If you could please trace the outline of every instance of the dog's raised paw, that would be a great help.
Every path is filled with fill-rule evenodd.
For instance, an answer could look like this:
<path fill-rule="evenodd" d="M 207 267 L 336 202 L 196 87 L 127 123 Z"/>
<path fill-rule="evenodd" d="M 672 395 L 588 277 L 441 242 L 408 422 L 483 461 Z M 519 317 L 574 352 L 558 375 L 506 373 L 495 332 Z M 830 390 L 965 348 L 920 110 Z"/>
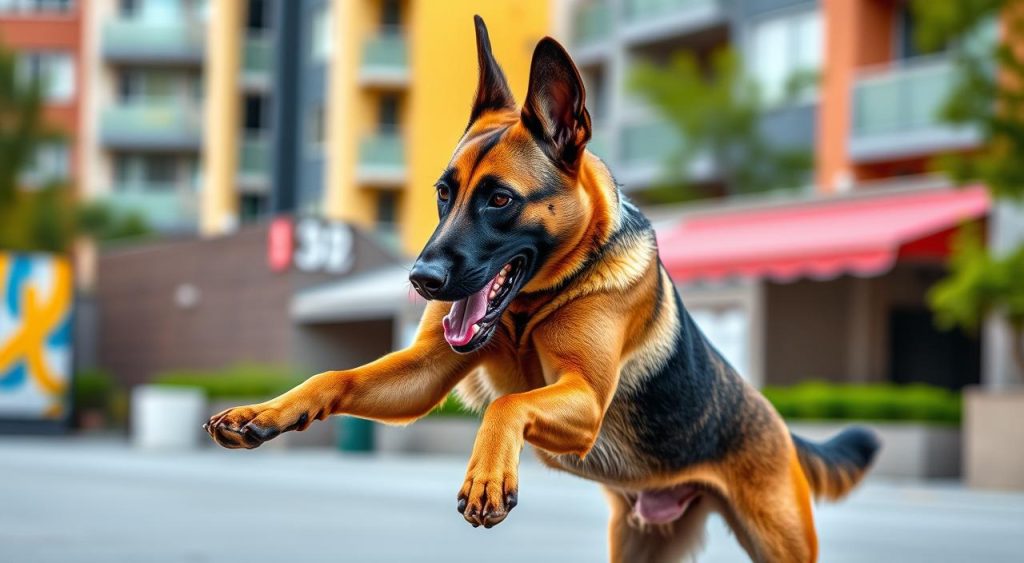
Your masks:
<path fill-rule="evenodd" d="M 238 448 L 253 449 L 287 431 L 304 428 L 308 424 L 309 416 L 304 412 L 298 416 L 288 416 L 281 409 L 265 404 L 229 408 L 211 417 L 203 427 L 217 444 L 223 447 L 234 449 Z"/>
<path fill-rule="evenodd" d="M 468 476 L 458 496 L 457 509 L 469 523 L 476 527 L 483 525 L 486 528 L 490 528 L 502 522 L 518 502 L 517 478 L 513 473 L 489 478 Z"/>

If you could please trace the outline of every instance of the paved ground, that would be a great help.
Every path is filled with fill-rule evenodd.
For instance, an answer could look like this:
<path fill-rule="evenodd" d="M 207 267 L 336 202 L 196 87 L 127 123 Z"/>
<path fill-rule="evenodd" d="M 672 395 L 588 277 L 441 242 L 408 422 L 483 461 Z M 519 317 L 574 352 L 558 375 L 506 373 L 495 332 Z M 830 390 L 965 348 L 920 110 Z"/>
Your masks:
<path fill-rule="evenodd" d="M 352 458 L 325 451 L 255 452 L 208 450 L 186 454 L 141 453 L 114 442 L 0 438 L 0 561 L 7 563 L 50 562 L 54 563 L 271 562 L 455 562 L 602 561 L 606 556 L 604 529 L 606 512 L 600 495 L 593 485 L 523 462 L 519 506 L 506 522 L 491 530 L 473 529 L 456 513 L 454 498 L 464 470 L 464 460 L 451 458 Z M 822 562 L 987 562 L 1020 561 L 1024 550 L 1024 495 L 969 492 L 952 485 L 929 487 L 871 482 L 842 505 L 822 505 L 817 511 L 822 543 Z M 746 560 L 720 522 L 714 520 L 701 561 L 726 562 Z"/>

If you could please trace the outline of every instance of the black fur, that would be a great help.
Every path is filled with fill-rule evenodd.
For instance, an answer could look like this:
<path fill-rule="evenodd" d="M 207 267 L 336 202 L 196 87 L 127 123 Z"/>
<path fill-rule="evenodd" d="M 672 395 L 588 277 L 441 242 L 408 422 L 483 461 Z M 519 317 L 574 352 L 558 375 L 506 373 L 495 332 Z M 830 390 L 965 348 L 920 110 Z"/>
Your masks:
<path fill-rule="evenodd" d="M 853 426 L 844 429 L 838 434 L 825 442 L 819 443 L 808 440 L 794 434 L 790 434 L 801 458 L 814 457 L 822 461 L 831 475 L 837 478 L 840 472 L 858 473 L 869 467 L 873 461 L 880 447 L 880 443 L 876 435 L 865 427 Z"/>

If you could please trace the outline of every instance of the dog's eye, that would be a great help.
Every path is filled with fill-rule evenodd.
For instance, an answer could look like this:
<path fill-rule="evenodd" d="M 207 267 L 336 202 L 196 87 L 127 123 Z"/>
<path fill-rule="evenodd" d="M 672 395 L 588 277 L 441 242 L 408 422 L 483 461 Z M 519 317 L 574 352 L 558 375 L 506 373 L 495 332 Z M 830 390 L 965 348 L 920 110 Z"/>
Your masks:
<path fill-rule="evenodd" d="M 437 196 L 440 201 L 445 202 L 449 201 L 450 195 L 450 189 L 445 185 L 438 185 L 437 188 Z"/>
<path fill-rule="evenodd" d="M 492 195 L 489 202 L 490 206 L 499 208 L 504 207 L 510 203 L 511 199 L 508 195 L 499 193 L 495 193 L 497 194 Z"/>

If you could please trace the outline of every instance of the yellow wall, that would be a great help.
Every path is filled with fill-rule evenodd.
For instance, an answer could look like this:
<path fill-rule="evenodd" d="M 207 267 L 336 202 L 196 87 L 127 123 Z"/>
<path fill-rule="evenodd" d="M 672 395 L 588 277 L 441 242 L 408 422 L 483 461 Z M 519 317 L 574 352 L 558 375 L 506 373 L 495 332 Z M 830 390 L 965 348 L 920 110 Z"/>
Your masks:
<path fill-rule="evenodd" d="M 548 0 L 447 0 L 443 2 L 419 0 L 412 2 L 410 48 L 411 73 L 410 108 L 411 120 L 407 127 L 407 151 L 410 182 L 400 203 L 399 217 L 403 247 L 409 254 L 416 255 L 436 226 L 437 218 L 433 185 L 443 170 L 466 125 L 477 80 L 477 68 L 473 14 L 480 14 L 487 23 L 494 53 L 506 74 L 520 104 L 526 91 L 533 48 L 542 37 L 551 33 L 551 11 Z"/>
<path fill-rule="evenodd" d="M 240 115 L 238 81 L 241 53 L 241 33 L 244 17 L 244 3 L 230 0 L 212 0 L 210 7 L 211 11 L 207 33 L 206 62 L 204 139 L 202 157 L 203 183 L 200 202 L 200 231 L 203 236 L 215 236 L 232 230 L 237 222 L 236 176 L 238 164 L 238 144 Z"/>

